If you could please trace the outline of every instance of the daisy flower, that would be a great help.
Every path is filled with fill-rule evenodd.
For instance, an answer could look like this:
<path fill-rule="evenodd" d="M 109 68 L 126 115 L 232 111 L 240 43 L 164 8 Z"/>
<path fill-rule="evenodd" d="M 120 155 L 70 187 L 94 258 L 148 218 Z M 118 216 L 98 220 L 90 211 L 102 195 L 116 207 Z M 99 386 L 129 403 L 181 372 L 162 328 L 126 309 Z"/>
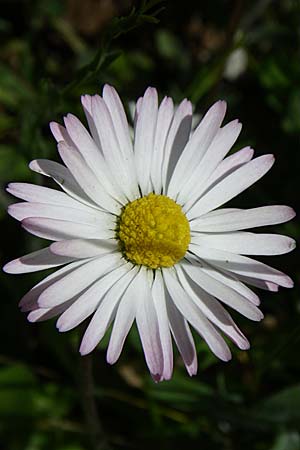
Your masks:
<path fill-rule="evenodd" d="M 73 114 L 64 117 L 64 126 L 52 121 L 50 128 L 57 142 L 58 151 L 64 165 L 45 159 L 34 160 L 29 164 L 32 170 L 51 178 L 59 185 L 62 191 L 27 183 L 10 183 L 7 192 L 25 201 L 9 206 L 9 214 L 21 222 L 23 228 L 34 235 L 52 241 L 51 245 L 10 262 L 3 267 L 6 272 L 16 274 L 61 267 L 32 288 L 20 301 L 21 310 L 29 312 L 28 321 L 35 322 L 58 316 L 57 327 L 61 332 L 71 330 L 92 315 L 80 344 L 80 354 L 85 355 L 94 350 L 108 329 L 112 325 L 106 360 L 111 364 L 117 361 L 130 328 L 136 322 L 147 365 L 155 381 L 170 379 L 173 371 L 172 339 L 176 344 L 189 374 L 194 375 L 197 370 L 197 357 L 190 325 L 200 334 L 214 354 L 222 360 L 229 361 L 231 353 L 224 334 L 241 349 L 249 349 L 249 342 L 228 313 L 228 307 L 256 322 L 264 317 L 258 308 L 259 298 L 248 285 L 276 292 L 279 286 L 290 288 L 294 284 L 287 275 L 247 255 L 274 255 L 287 253 L 295 247 L 294 239 L 276 234 L 257 234 L 242 230 L 286 222 L 294 217 L 294 211 L 287 206 L 277 205 L 243 210 L 221 207 L 261 178 L 274 164 L 274 155 L 265 155 L 252 159 L 254 151 L 248 146 L 227 157 L 242 128 L 237 119 L 221 127 L 227 104 L 220 100 L 212 106 L 195 129 L 191 131 L 192 105 L 186 98 L 176 109 L 171 98 L 165 97 L 159 105 L 156 89 L 150 87 L 136 103 L 133 139 L 120 98 L 113 87 L 105 85 L 102 96 L 83 95 L 82 103 L 90 131 Z"/>

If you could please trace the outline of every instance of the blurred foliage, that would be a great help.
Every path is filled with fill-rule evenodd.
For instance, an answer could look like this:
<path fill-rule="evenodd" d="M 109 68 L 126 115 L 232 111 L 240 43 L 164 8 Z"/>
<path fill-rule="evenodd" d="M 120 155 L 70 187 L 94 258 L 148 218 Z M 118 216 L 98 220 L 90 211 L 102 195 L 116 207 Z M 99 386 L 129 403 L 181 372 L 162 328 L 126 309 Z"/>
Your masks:
<path fill-rule="evenodd" d="M 148 85 L 155 85 L 162 95 L 168 94 L 178 102 L 187 95 L 194 102 L 196 113 L 201 115 L 215 99 L 224 98 L 229 102 L 228 120 L 237 117 L 245 124 L 238 146 L 253 145 L 258 154 L 273 152 L 278 162 L 269 175 L 235 202 L 241 207 L 286 203 L 297 209 L 299 201 L 300 65 L 300 2 L 296 0 L 235 0 L 191 1 L 183 3 L 178 0 L 141 2 L 104 0 L 2 0 L 0 24 L 1 49 L 0 62 L 0 182 L 3 187 L 11 180 L 41 182 L 38 175 L 30 173 L 26 163 L 37 157 L 57 159 L 55 145 L 48 128 L 49 120 L 60 120 L 63 114 L 72 112 L 82 117 L 79 99 L 80 94 L 99 92 L 104 82 L 115 85 L 126 104 L 138 97 Z M 94 355 L 97 405 L 104 429 L 113 449 L 179 449 L 184 448 L 208 450 L 300 450 L 300 366 L 298 354 L 299 336 L 299 259 L 298 251 L 270 262 L 289 272 L 296 280 L 296 289 L 275 294 L 260 292 L 265 319 L 260 325 L 236 318 L 251 340 L 252 348 L 246 353 L 233 349 L 233 361 L 227 364 L 217 361 L 197 336 L 196 340 L 199 353 L 199 374 L 192 379 L 188 378 L 177 355 L 174 379 L 157 385 L 153 383 L 146 369 L 136 331 L 132 330 L 120 361 L 113 368 L 105 363 L 105 341 Z M 82 408 L 78 347 L 80 330 L 58 335 L 53 322 L 31 325 L 17 309 L 18 300 L 42 275 L 11 277 L 1 273 L 2 309 L 0 363 L 0 448 L 7 450 L 84 450 L 90 448 Z M 39 247 L 40 243 L 24 233 L 4 212 L 13 199 L 2 189 L 0 194 L 1 258 L 4 262 Z M 294 221 L 275 230 L 299 238 L 300 225 Z"/>

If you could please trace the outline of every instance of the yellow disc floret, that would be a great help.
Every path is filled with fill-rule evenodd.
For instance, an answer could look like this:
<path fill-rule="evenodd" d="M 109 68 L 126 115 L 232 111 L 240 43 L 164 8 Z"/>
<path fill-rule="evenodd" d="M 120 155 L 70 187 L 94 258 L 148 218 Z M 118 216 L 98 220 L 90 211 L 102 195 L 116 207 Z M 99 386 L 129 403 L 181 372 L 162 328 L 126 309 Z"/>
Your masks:
<path fill-rule="evenodd" d="M 164 195 L 157 195 L 152 193 L 146 196 L 129 203 L 124 207 L 122 212 L 118 219 L 116 231 L 119 242 L 120 248 L 125 258 L 135 264 L 144 265 L 150 268 L 155 269 L 161 267 L 170 267 L 183 258 L 190 242 L 190 229 L 188 221 L 180 206 L 176 202 Z"/>

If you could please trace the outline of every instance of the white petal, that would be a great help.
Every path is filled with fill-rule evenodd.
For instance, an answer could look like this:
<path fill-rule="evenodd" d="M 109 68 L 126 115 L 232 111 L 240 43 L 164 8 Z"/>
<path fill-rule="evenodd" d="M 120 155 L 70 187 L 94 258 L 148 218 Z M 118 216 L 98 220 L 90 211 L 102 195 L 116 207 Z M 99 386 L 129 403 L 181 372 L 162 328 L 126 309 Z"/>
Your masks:
<path fill-rule="evenodd" d="M 295 217 L 295 213 L 293 209 L 287 206 L 277 205 L 268 206 L 244 210 L 227 210 L 222 209 L 213 211 L 198 219 L 192 221 L 190 225 L 193 231 L 208 232 L 223 232 L 241 230 L 257 227 L 282 223 L 290 220 Z M 223 216 L 223 211 L 225 211 L 226 217 Z"/>
<path fill-rule="evenodd" d="M 128 171 L 133 186 L 135 186 L 135 191 L 131 194 L 133 194 L 133 198 L 139 197 L 138 184 L 134 161 L 133 147 L 128 124 L 125 112 L 117 91 L 113 87 L 106 84 L 103 90 L 103 98 L 107 106 L 111 116 L 114 128 L 119 145 L 124 158 L 123 160 L 124 164 L 124 170 Z"/>
<path fill-rule="evenodd" d="M 131 173 L 132 171 L 129 167 L 129 163 L 122 152 L 116 135 L 112 118 L 105 102 L 100 96 L 96 95 L 92 97 L 92 113 L 99 139 L 106 163 L 114 179 L 128 200 L 134 199 L 138 193 L 136 182 L 132 177 Z"/>
<path fill-rule="evenodd" d="M 128 156 L 133 155 L 133 148 L 126 116 L 122 103 L 118 94 L 116 90 L 110 85 L 106 84 L 103 89 L 103 98 L 107 106 L 111 116 L 112 117 L 115 130 L 121 149 L 124 155 Z"/>
<path fill-rule="evenodd" d="M 42 307 L 48 307 L 55 306 L 71 298 L 81 292 L 102 276 L 123 264 L 123 261 L 119 254 L 110 254 L 102 257 L 91 260 L 80 266 L 75 270 L 53 284 L 43 291 L 38 300 L 39 306 Z"/>
<path fill-rule="evenodd" d="M 71 240 L 66 240 L 52 243 L 50 246 L 51 252 L 57 255 L 66 256 L 82 259 L 83 258 L 88 258 L 98 256 L 117 251 L 118 247 L 117 243 L 114 239 L 109 240 L 93 239 L 73 239 Z"/>
<path fill-rule="evenodd" d="M 198 366 L 197 359 L 197 355 L 196 351 L 193 337 L 188 324 L 186 320 L 182 314 L 178 310 L 175 306 L 168 292 L 166 292 L 166 303 L 170 327 L 175 342 L 184 362 L 186 368 L 190 376 L 196 375 Z"/>
<path fill-rule="evenodd" d="M 49 160 L 45 159 L 38 159 L 30 162 L 29 166 L 31 170 L 32 170 L 38 173 L 52 178 L 66 193 L 79 202 L 86 204 L 94 208 L 97 206 L 86 194 L 70 172 L 68 168 L 54 161 Z"/>
<path fill-rule="evenodd" d="M 279 285 L 269 281 L 263 280 L 258 279 L 238 274 L 235 274 L 236 277 L 243 282 L 255 287 L 272 292 L 278 292 L 279 288 Z M 224 270 L 224 273 L 228 274 L 232 273 Z"/>
<path fill-rule="evenodd" d="M 260 305 L 260 299 L 253 291 L 240 281 L 238 276 L 232 273 L 225 271 L 223 271 L 219 268 L 215 269 L 214 267 L 210 266 L 203 261 L 201 261 L 202 268 L 203 272 L 204 272 L 213 278 L 219 281 L 233 289 L 239 293 L 249 301 L 257 306 Z"/>
<path fill-rule="evenodd" d="M 39 308 L 31 311 L 27 317 L 28 321 L 31 322 L 39 322 L 48 320 L 59 315 L 65 311 L 72 302 L 73 300 L 57 306 L 53 308 Z"/>
<path fill-rule="evenodd" d="M 81 97 L 81 101 L 84 111 L 86 117 L 88 122 L 89 128 L 90 131 L 94 141 L 99 149 L 101 149 L 101 142 L 100 142 L 95 123 L 92 113 L 92 96 L 90 95 L 82 95 Z"/>
<path fill-rule="evenodd" d="M 213 278 L 202 270 L 201 265 L 196 263 L 193 259 L 192 262 L 183 262 L 182 266 L 185 271 L 193 281 L 210 294 L 248 318 L 255 321 L 260 321 L 263 317 L 263 315 L 259 309 L 253 304 L 249 302 L 247 298 L 228 286 L 222 283 L 215 278 Z"/>
<path fill-rule="evenodd" d="M 180 156 L 172 175 L 168 189 L 168 195 L 172 198 L 176 198 L 178 194 L 182 189 L 182 188 L 191 175 L 194 169 L 200 162 L 212 142 L 220 127 L 226 111 L 226 103 L 222 101 L 219 101 L 212 106 L 201 121 L 197 128 L 193 133 L 184 150 Z"/>
<path fill-rule="evenodd" d="M 151 166 L 151 179 L 154 191 L 156 194 L 160 194 L 162 191 L 163 182 L 162 184 L 162 168 L 164 159 L 165 149 L 167 138 L 173 117 L 174 113 L 174 105 L 172 99 L 166 96 L 162 101 L 158 109 L 157 126 L 156 126 L 154 143 L 153 154 Z"/>
<path fill-rule="evenodd" d="M 146 91 L 139 109 L 136 122 L 134 142 L 134 152 L 137 175 L 139 185 L 143 194 L 148 194 L 151 188 L 150 181 L 151 166 L 157 120 L 158 110 L 158 98 L 156 89 L 149 87 Z"/>
<path fill-rule="evenodd" d="M 163 269 L 163 274 L 166 285 L 170 295 L 176 306 L 181 313 L 203 338 L 207 343 L 214 354 L 222 360 L 227 361 L 232 357 L 228 346 L 224 340 L 214 327 L 191 300 L 187 292 L 183 288 L 179 282 L 174 272 L 169 269 Z"/>
<path fill-rule="evenodd" d="M 162 169 L 162 173 L 163 193 L 167 193 L 167 188 L 175 167 L 189 139 L 191 130 L 192 118 L 192 104 L 188 100 L 184 99 L 179 105 L 175 112 L 166 141 Z"/>
<path fill-rule="evenodd" d="M 204 259 L 215 266 L 237 274 L 272 282 L 281 286 L 289 288 L 293 287 L 293 281 L 285 274 L 263 263 L 244 256 L 239 255 L 220 250 L 203 248 L 197 245 L 190 244 L 190 250 L 199 257 Z"/>
<path fill-rule="evenodd" d="M 151 293 L 151 287 L 149 277 L 153 275 L 142 267 L 139 274 L 135 281 L 136 290 L 140 295 L 139 301 L 137 302 L 136 317 L 136 321 L 147 365 L 151 374 L 156 381 L 160 381 L 163 371 L 163 356 L 160 338 L 158 321 L 156 311 L 154 307 L 153 300 Z"/>
<path fill-rule="evenodd" d="M 195 304 L 209 320 L 228 336 L 240 348 L 244 350 L 249 348 L 249 342 L 234 322 L 229 314 L 221 304 L 219 301 L 198 286 L 194 283 L 192 287 L 189 281 L 179 265 L 176 268 L 179 279 L 183 287 Z"/>
<path fill-rule="evenodd" d="M 33 272 L 53 268 L 73 261 L 75 259 L 72 257 L 54 255 L 48 247 L 43 249 L 36 251 L 18 258 L 6 264 L 3 268 L 4 272 L 13 274 L 17 274 Z"/>
<path fill-rule="evenodd" d="M 134 135 L 135 133 L 136 127 L 138 118 L 141 108 L 143 100 L 143 97 L 139 97 L 136 102 L 135 109 L 131 112 L 133 113 L 134 129 Z"/>
<path fill-rule="evenodd" d="M 125 261 L 124 264 L 109 273 L 105 274 L 100 280 L 98 280 L 81 295 L 79 297 L 62 315 L 58 320 L 56 325 L 60 332 L 68 331 L 74 328 L 81 323 L 95 311 L 107 291 L 128 271 L 128 267 L 126 267 Z"/>
<path fill-rule="evenodd" d="M 114 231 L 94 225 L 82 224 L 63 220 L 35 217 L 22 220 L 22 227 L 27 231 L 37 236 L 45 239 L 57 241 L 75 238 L 100 239 L 109 239 L 113 237 Z"/>
<path fill-rule="evenodd" d="M 72 198 L 68 195 L 63 192 L 53 189 L 42 186 L 26 183 L 9 183 L 9 184 L 6 190 L 11 194 L 18 198 L 22 199 L 26 201 L 37 203 L 41 203 L 50 205 L 63 206 L 78 209 L 90 211 L 89 207 L 82 203 Z M 94 208 L 90 209 L 94 212 Z"/>
<path fill-rule="evenodd" d="M 110 215 L 94 209 L 87 210 L 73 208 L 61 205 L 51 205 L 43 203 L 20 202 L 8 206 L 8 212 L 11 216 L 20 221 L 30 217 L 40 217 L 52 219 L 61 220 L 97 226 L 97 227 L 112 228 L 113 223 L 112 216 Z"/>
<path fill-rule="evenodd" d="M 126 338 L 135 319 L 136 313 L 137 304 L 140 300 L 141 295 L 144 295 L 137 289 L 137 277 L 140 275 L 137 275 L 135 279 L 130 283 L 125 292 L 119 304 L 114 322 L 113 328 L 111 334 L 109 344 L 107 351 L 107 363 L 113 364 L 117 361 L 120 355 Z"/>
<path fill-rule="evenodd" d="M 87 261 L 76 261 L 69 264 L 52 273 L 42 280 L 27 292 L 22 298 L 19 303 L 19 307 L 21 308 L 21 311 L 28 311 L 39 308 L 37 301 L 42 292 L 49 286 L 80 266 L 84 264 Z"/>
<path fill-rule="evenodd" d="M 224 250 L 233 253 L 237 253 L 245 255 L 277 255 L 287 253 L 293 250 L 297 243 L 292 239 L 286 236 L 273 234 L 260 234 L 245 232 L 233 232 L 231 233 L 221 233 L 215 234 L 211 233 L 207 234 L 196 234 L 192 236 L 192 243 L 209 248 Z"/>
<path fill-rule="evenodd" d="M 114 214 L 118 214 L 121 208 L 120 204 L 107 193 L 92 170 L 87 164 L 82 156 L 75 147 L 69 147 L 64 141 L 57 144 L 59 152 L 62 159 L 72 174 L 89 198 L 95 203 L 105 210 Z"/>
<path fill-rule="evenodd" d="M 132 281 L 137 274 L 138 268 L 127 265 L 127 273 L 114 284 L 104 297 L 85 332 L 80 347 L 80 353 L 83 355 L 90 353 L 98 344 L 104 335 L 107 329 L 114 318 L 119 301 L 127 287 Z"/>
<path fill-rule="evenodd" d="M 173 352 L 171 335 L 170 331 L 168 314 L 167 310 L 164 283 L 161 273 L 158 269 L 155 273 L 155 277 L 153 283 L 151 291 L 152 291 L 152 295 L 154 306 L 155 307 L 158 321 L 159 332 L 163 356 L 163 368 L 162 377 L 160 381 L 164 379 L 167 380 L 171 379 L 172 374 L 173 370 Z"/>
<path fill-rule="evenodd" d="M 222 216 L 229 213 L 230 212 L 241 211 L 241 209 L 239 208 L 224 208 L 220 209 L 217 209 L 209 212 L 205 214 L 198 219 L 194 219 L 190 222 L 191 228 L 195 222 L 196 223 L 197 220 L 203 219 L 207 217 Z M 224 220 L 224 219 L 225 218 L 221 219 Z"/>
<path fill-rule="evenodd" d="M 95 143 L 86 129 L 80 121 L 73 114 L 68 114 L 64 119 L 67 131 L 72 141 L 65 139 L 67 145 L 71 147 L 76 147 L 79 151 L 89 167 L 92 170 L 96 177 L 101 183 L 105 191 L 114 198 L 123 204 L 126 203 L 126 199 L 118 185 L 111 174 L 99 147 Z"/>
<path fill-rule="evenodd" d="M 219 183 L 209 191 L 186 213 L 189 220 L 200 216 L 220 206 L 239 194 L 253 184 L 269 171 L 274 162 L 274 155 L 264 155 L 253 160 L 239 168 Z"/>
<path fill-rule="evenodd" d="M 66 141 L 67 145 L 73 145 L 74 143 L 71 138 L 69 134 L 65 128 L 57 122 L 52 121 L 49 123 L 50 129 L 57 143 L 62 141 Z"/>
<path fill-rule="evenodd" d="M 212 188 L 216 184 L 226 177 L 235 170 L 251 160 L 254 154 L 254 150 L 248 146 L 244 148 L 227 157 L 222 161 L 219 164 L 208 179 L 202 188 L 201 194 L 207 190 Z"/>
<path fill-rule="evenodd" d="M 206 185 L 206 182 L 229 151 L 239 136 L 242 126 L 236 119 L 219 130 L 210 145 L 208 149 L 202 158 L 199 164 L 194 166 L 190 175 L 186 180 L 178 194 L 177 201 L 180 204 L 185 204 L 185 209 L 188 210 L 190 206 L 194 204 L 197 199 L 201 197 Z"/>

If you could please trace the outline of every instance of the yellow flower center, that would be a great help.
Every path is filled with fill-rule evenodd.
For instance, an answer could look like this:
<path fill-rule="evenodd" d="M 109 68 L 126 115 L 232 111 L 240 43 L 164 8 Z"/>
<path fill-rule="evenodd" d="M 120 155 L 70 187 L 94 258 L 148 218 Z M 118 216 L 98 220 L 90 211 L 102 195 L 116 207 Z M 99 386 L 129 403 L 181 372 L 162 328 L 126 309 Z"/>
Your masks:
<path fill-rule="evenodd" d="M 125 258 L 135 264 L 144 265 L 150 268 L 155 269 L 161 267 L 170 267 L 184 257 L 190 242 L 190 229 L 188 221 L 180 206 L 176 202 L 164 195 L 157 195 L 152 193 L 146 196 L 129 203 L 124 207 L 121 214 L 118 219 L 116 231 L 119 242 L 120 248 Z"/>

